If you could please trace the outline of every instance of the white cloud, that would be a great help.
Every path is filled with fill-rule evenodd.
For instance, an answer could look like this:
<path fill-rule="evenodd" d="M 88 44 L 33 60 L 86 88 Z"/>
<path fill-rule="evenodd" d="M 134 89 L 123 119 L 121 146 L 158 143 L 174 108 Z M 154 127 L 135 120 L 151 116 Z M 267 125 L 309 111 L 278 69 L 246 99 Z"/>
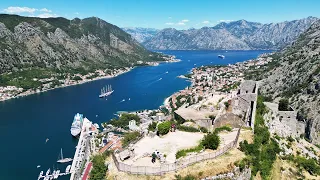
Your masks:
<path fill-rule="evenodd" d="M 222 20 L 224 19 L 216 21 L 219 23 L 223 22 L 227 22 L 226 23 L 234 21 L 235 20 Z"/>
<path fill-rule="evenodd" d="M 39 10 L 42 12 L 51 13 L 53 11 L 46 8 L 43 8 Z"/>
<path fill-rule="evenodd" d="M 39 9 L 27 7 L 13 7 L 11 6 L 3 10 L 4 13 L 13 14 L 24 15 L 34 17 L 46 18 L 53 17 L 58 17 L 58 15 L 51 12 L 53 11 L 46 8 Z"/>
<path fill-rule="evenodd" d="M 182 20 L 178 22 L 174 23 L 175 22 L 168 22 L 164 24 L 166 25 L 171 25 L 182 26 L 186 25 L 187 21 L 188 22 L 190 21 L 187 19 L 183 19 L 185 20 Z M 169 18 L 171 18 L 170 16 Z"/>
<path fill-rule="evenodd" d="M 201 22 L 204 24 L 209 24 L 210 22 L 206 20 L 206 21 Z"/>
<path fill-rule="evenodd" d="M 45 13 L 37 15 L 37 17 L 42 18 L 47 18 L 54 17 L 58 17 L 58 15 L 56 14 Z"/>
<path fill-rule="evenodd" d="M 13 6 L 9 7 L 3 10 L 3 12 L 11 14 L 27 13 L 31 13 L 31 14 L 35 12 L 36 11 L 38 10 L 34 8 L 24 7 L 11 7 Z"/>

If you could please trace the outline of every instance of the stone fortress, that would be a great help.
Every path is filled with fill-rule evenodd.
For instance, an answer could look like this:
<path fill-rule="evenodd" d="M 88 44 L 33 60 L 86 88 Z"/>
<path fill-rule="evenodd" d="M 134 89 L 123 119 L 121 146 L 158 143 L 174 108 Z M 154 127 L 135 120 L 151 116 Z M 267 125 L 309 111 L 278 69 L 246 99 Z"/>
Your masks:
<path fill-rule="evenodd" d="M 297 117 L 297 113 L 291 106 L 289 111 L 279 111 L 278 108 L 278 104 L 274 103 L 264 102 L 264 103 L 270 111 L 265 115 L 266 123 L 266 124 L 270 130 L 271 133 L 275 133 L 280 136 L 283 137 L 287 137 L 289 136 L 294 137 L 298 137 L 302 134 L 305 134 L 305 130 L 306 126 L 305 122 L 301 121 L 298 121 Z"/>
<path fill-rule="evenodd" d="M 245 123 L 245 124 L 253 129 L 254 128 L 255 116 L 257 102 L 258 90 L 258 85 L 256 81 L 248 80 L 246 80 L 241 83 L 237 93 L 235 97 L 233 97 L 231 101 L 232 113 L 239 116 L 241 118 L 245 118 L 243 119 Z"/>

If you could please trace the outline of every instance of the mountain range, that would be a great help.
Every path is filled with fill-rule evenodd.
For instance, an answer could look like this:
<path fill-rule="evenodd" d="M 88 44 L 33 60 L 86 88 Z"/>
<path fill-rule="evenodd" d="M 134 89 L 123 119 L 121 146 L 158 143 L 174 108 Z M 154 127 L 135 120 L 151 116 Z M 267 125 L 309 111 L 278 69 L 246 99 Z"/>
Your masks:
<path fill-rule="evenodd" d="M 271 96 L 273 99 L 278 100 L 281 98 L 288 98 L 292 107 L 298 111 L 298 120 L 306 122 L 306 136 L 315 144 L 320 144 L 320 112 L 319 108 L 320 104 L 320 20 L 316 20 L 305 32 L 301 34 L 295 42 L 281 51 L 270 56 L 274 59 L 274 62 L 266 67 L 262 68 L 262 71 L 253 71 L 251 77 L 261 81 L 261 85 L 259 87 L 262 93 L 267 96 Z"/>
<path fill-rule="evenodd" d="M 91 72 L 97 69 L 103 69 L 128 66 L 133 66 L 139 61 L 150 61 L 159 60 L 160 55 L 147 50 L 128 34 L 118 27 L 98 18 L 94 17 L 82 19 L 77 18 L 70 20 L 61 17 L 55 18 L 46 18 L 26 17 L 15 15 L 0 14 L 0 74 L 8 72 L 17 71 L 27 68 L 48 68 L 68 71 L 71 69 L 81 68 Z"/>
<path fill-rule="evenodd" d="M 134 28 L 136 27 L 131 28 L 127 27 L 129 28 L 122 28 L 125 32 L 129 33 L 135 39 L 140 43 L 142 43 L 150 39 L 156 35 L 159 31 L 158 29 L 152 28 L 139 28 L 141 27 Z"/>
<path fill-rule="evenodd" d="M 299 35 L 310 27 L 312 23 L 319 19 L 315 17 L 309 17 L 300 20 L 288 21 L 277 23 L 273 23 L 265 24 L 243 20 L 235 21 L 227 23 L 225 22 L 220 23 L 213 27 L 204 27 L 200 29 L 179 30 L 172 28 L 167 28 L 159 31 L 140 28 L 125 28 L 124 30 L 142 43 L 147 49 L 162 50 L 244 50 L 267 49 L 277 50 L 286 46 L 296 40 Z"/>

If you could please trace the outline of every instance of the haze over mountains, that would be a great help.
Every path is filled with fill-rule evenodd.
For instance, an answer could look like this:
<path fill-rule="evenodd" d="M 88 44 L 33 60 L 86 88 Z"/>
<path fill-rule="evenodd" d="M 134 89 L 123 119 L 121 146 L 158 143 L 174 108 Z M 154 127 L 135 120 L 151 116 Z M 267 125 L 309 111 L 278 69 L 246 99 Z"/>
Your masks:
<path fill-rule="evenodd" d="M 179 30 L 172 28 L 168 28 L 158 31 L 154 29 L 142 28 L 124 28 L 124 30 L 130 34 L 147 48 L 157 50 L 243 50 L 266 49 L 281 49 L 296 40 L 299 35 L 310 27 L 312 23 L 319 19 L 315 17 L 309 17 L 304 19 L 275 23 L 265 24 L 243 20 L 235 21 L 228 23 L 223 22 L 213 27 L 204 27 L 200 29 Z"/>

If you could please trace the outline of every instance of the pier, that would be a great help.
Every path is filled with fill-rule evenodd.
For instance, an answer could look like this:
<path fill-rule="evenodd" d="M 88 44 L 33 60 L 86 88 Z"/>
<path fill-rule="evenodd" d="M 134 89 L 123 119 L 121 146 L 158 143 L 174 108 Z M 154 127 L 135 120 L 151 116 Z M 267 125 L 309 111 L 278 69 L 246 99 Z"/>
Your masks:
<path fill-rule="evenodd" d="M 38 180 L 42 179 L 43 177 L 43 180 L 56 179 L 58 179 L 59 176 L 62 176 L 70 174 L 70 171 L 71 165 L 68 165 L 65 172 L 64 173 L 60 173 L 60 170 L 54 170 L 52 174 L 50 174 L 50 169 L 47 169 L 49 170 L 45 173 L 47 174 L 43 174 L 43 171 L 41 171 L 38 177 Z"/>
<path fill-rule="evenodd" d="M 83 124 L 81 132 L 79 139 L 74 156 L 72 163 L 70 172 L 71 172 L 70 180 L 82 179 L 81 178 L 82 176 L 85 168 L 90 159 L 91 154 L 96 151 L 95 150 L 95 145 L 93 136 L 94 136 L 97 131 L 96 127 L 86 118 L 84 118 Z"/>
<path fill-rule="evenodd" d="M 51 175 L 50 173 L 50 169 L 49 168 L 45 174 L 42 170 L 38 176 L 38 180 L 42 179 L 45 180 L 54 179 L 58 179 L 59 176 L 62 176 L 71 174 L 70 179 L 71 180 L 75 180 L 82 179 L 82 177 L 87 177 L 90 171 L 90 167 L 85 169 L 86 166 L 90 164 L 90 157 L 95 151 L 95 146 L 94 137 L 97 132 L 98 132 L 96 127 L 86 118 L 84 118 L 82 127 L 81 132 L 79 136 L 79 139 L 73 159 L 72 164 L 67 166 L 66 171 L 60 173 L 60 170 L 54 170 Z"/>

